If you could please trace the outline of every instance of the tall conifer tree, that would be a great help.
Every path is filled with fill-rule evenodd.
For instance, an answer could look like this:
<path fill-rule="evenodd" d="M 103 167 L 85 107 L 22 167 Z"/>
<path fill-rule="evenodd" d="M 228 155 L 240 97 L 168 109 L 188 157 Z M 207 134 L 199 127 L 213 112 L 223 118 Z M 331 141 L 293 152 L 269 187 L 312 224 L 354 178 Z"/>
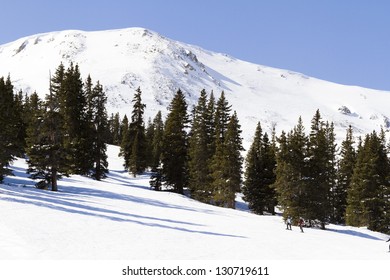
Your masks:
<path fill-rule="evenodd" d="M 191 191 L 191 195 L 193 198 L 203 202 L 210 203 L 212 194 L 211 189 L 211 182 L 209 164 L 212 156 L 209 152 L 210 134 L 210 130 L 208 126 L 210 122 L 210 117 L 207 105 L 207 94 L 205 90 L 202 90 L 196 107 L 195 107 L 189 144 L 189 187 Z"/>
<path fill-rule="evenodd" d="M 345 223 L 345 218 L 347 203 L 347 194 L 349 186 L 350 186 L 356 161 L 356 152 L 354 148 L 354 143 L 353 130 L 351 126 L 349 126 L 346 136 L 345 140 L 342 141 L 341 146 L 340 155 L 340 159 L 338 163 L 337 183 L 332 191 L 332 197 L 333 215 L 332 222 L 341 224 Z"/>
<path fill-rule="evenodd" d="M 57 180 L 63 175 L 67 175 L 69 170 L 66 151 L 64 147 L 64 132 L 62 126 L 64 121 L 60 111 L 60 102 L 58 94 L 52 91 L 52 88 L 50 84 L 50 92 L 46 97 L 44 105 L 41 107 L 39 100 L 33 105 L 36 109 L 34 113 L 34 117 L 35 121 L 31 122 L 28 129 L 27 140 L 27 150 L 29 167 L 28 171 L 33 179 L 38 179 L 42 180 L 37 183 L 37 187 L 44 188 L 50 185 L 52 191 L 58 191 Z"/>
<path fill-rule="evenodd" d="M 275 153 L 269 141 L 267 133 L 263 135 L 260 122 L 257 125 L 254 139 L 248 152 L 246 159 L 245 179 L 243 188 L 244 200 L 248 202 L 250 208 L 253 212 L 262 215 L 265 210 L 273 214 L 276 213 L 274 209 L 276 202 L 276 196 L 274 188 L 270 186 L 274 183 L 275 179 L 274 169 L 276 165 L 275 157 Z"/>
<path fill-rule="evenodd" d="M 224 142 L 222 143 L 217 140 L 216 150 L 211 167 L 213 183 L 212 181 L 213 198 L 216 205 L 231 208 L 235 208 L 235 194 L 240 191 L 242 180 L 241 176 L 243 159 L 241 153 L 243 149 L 242 145 L 241 130 L 236 112 L 234 112 L 229 121 L 224 138 Z"/>
<path fill-rule="evenodd" d="M 96 179 L 96 180 L 100 180 L 105 177 L 105 175 L 108 171 L 108 164 L 106 151 L 107 151 L 108 128 L 108 124 L 106 106 L 107 98 L 103 89 L 102 85 L 98 82 L 93 88 L 90 96 L 88 96 L 88 100 L 89 106 L 92 111 L 90 115 L 89 123 L 91 124 L 91 145 L 90 149 L 91 157 L 93 165 L 93 170 L 92 177 Z"/>
<path fill-rule="evenodd" d="M 146 141 L 145 132 L 145 128 L 143 116 L 146 105 L 142 103 L 142 92 L 139 87 L 136 92 L 132 101 L 133 103 L 133 109 L 131 118 L 131 122 L 128 129 L 127 134 L 128 139 L 126 140 L 129 144 L 128 159 L 127 158 L 129 172 L 135 176 L 145 171 L 147 163 L 146 152 L 147 145 Z"/>
<path fill-rule="evenodd" d="M 277 155 L 276 182 L 273 185 L 277 191 L 278 201 L 283 211 L 283 215 L 286 219 L 290 215 L 295 221 L 300 217 L 305 218 L 308 198 L 307 167 L 307 162 L 306 158 L 307 154 L 307 145 L 308 139 L 305 133 L 301 117 L 300 117 L 297 124 L 291 132 L 287 134 L 283 133 L 278 140 L 279 144 L 279 151 Z"/>
<path fill-rule="evenodd" d="M 308 146 L 307 176 L 306 176 L 308 185 L 307 187 L 306 218 L 310 221 L 318 220 L 321 224 L 321 228 L 325 229 L 325 223 L 329 221 L 330 213 L 330 190 L 333 186 L 332 178 L 334 165 L 333 167 L 329 164 L 334 161 L 334 155 L 330 151 L 331 147 L 334 154 L 333 146 L 329 142 L 331 134 L 326 128 L 326 127 L 322 120 L 319 109 L 317 111 L 312 120 L 311 129 Z"/>
<path fill-rule="evenodd" d="M 366 136 L 363 145 L 358 153 L 353 175 L 351 179 L 351 184 L 348 191 L 346 214 L 346 221 L 348 225 L 357 226 L 366 226 L 370 229 L 376 231 L 381 231 L 385 232 L 389 230 L 388 217 L 386 212 L 388 204 L 389 192 L 389 185 L 388 181 L 389 175 L 389 162 L 386 153 L 386 146 L 384 140 L 379 137 L 375 131 L 371 134 Z"/>
<path fill-rule="evenodd" d="M 187 104 L 184 95 L 180 89 L 179 89 L 175 95 L 169 107 L 169 112 L 165 123 L 163 140 L 162 159 L 163 168 L 162 172 L 165 180 L 165 184 L 175 192 L 183 194 L 184 189 L 188 184 L 188 151 L 187 126 L 189 121 L 187 113 Z"/>
<path fill-rule="evenodd" d="M 10 79 L 10 75 L 5 81 L 3 77 L 0 78 L 0 181 L 1 183 L 5 176 L 11 174 L 11 172 L 8 168 L 8 166 L 13 160 L 15 155 L 17 155 L 19 150 L 17 138 L 18 127 L 17 118 L 18 113 L 16 109 L 13 90 L 13 86 Z"/>

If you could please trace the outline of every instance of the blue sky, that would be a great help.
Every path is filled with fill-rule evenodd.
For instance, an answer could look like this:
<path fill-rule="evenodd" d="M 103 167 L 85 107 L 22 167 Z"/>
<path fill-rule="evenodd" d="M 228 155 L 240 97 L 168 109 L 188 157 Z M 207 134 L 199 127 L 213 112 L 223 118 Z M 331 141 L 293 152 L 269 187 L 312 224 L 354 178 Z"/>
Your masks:
<path fill-rule="evenodd" d="M 226 0 L 105 0 L 66 0 L 62 1 L 36 0 L 32 1 L 14 0 L 1 2 L 0 31 L 0 45 L 22 37 L 39 33 L 69 29 L 90 30 L 100 30 L 133 27 L 145 27 L 172 39 L 200 46 L 206 49 L 229 54 L 237 58 L 264 65 L 296 71 L 311 76 L 343 84 L 356 85 L 378 89 L 390 90 L 390 1 L 384 0 Z"/>

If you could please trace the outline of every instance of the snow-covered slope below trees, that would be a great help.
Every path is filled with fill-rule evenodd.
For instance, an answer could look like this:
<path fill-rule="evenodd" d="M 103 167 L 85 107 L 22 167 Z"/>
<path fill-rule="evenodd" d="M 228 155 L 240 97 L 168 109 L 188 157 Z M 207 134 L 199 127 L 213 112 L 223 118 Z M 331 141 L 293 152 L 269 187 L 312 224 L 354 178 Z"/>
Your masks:
<path fill-rule="evenodd" d="M 109 146 L 108 152 L 110 173 L 107 179 L 100 182 L 81 176 L 72 176 L 59 181 L 59 192 L 54 192 L 35 189 L 32 182 L 25 173 L 27 165 L 23 159 L 16 160 L 12 167 L 15 176 L 6 178 L 4 184 L 0 186 L 0 208 L 3 213 L 0 217 L 0 259 L 117 259 L 152 260 L 175 259 L 188 260 L 264 259 L 285 260 L 295 259 L 308 260 L 334 260 L 347 259 L 384 260 L 389 258 L 387 236 L 363 228 L 329 225 L 327 230 L 312 229 L 306 228 L 303 234 L 296 225 L 291 231 L 286 230 L 281 216 L 259 216 L 246 212 L 244 203 L 238 203 L 242 210 L 226 209 L 200 203 L 182 195 L 166 192 L 156 192 L 149 189 L 147 176 L 132 178 L 122 167 L 123 159 L 118 157 L 119 147 Z"/>
<path fill-rule="evenodd" d="M 253 134 L 257 122 L 261 120 L 264 131 L 269 131 L 273 125 L 278 131 L 289 130 L 297 123 L 298 116 L 302 116 L 307 128 L 316 110 L 320 109 L 323 119 L 335 122 L 337 139 L 344 138 L 347 125 L 352 125 L 357 133 L 367 133 L 381 128 L 390 128 L 390 114 L 388 108 L 390 101 L 390 92 L 380 91 L 358 87 L 341 85 L 321 80 L 291 71 L 272 68 L 239 60 L 225 54 L 217 53 L 166 38 L 154 32 L 141 28 L 126 29 L 94 32 L 86 32 L 73 30 L 34 35 L 0 46 L 0 76 L 11 74 L 11 78 L 16 88 L 28 92 L 36 91 L 42 96 L 48 93 L 50 75 L 62 61 L 66 66 L 71 61 L 78 63 L 84 78 L 90 73 L 94 81 L 99 80 L 104 86 L 108 96 L 109 112 L 120 112 L 122 117 L 131 110 L 131 99 L 137 87 L 141 87 L 144 101 L 147 105 L 146 116 L 153 117 L 159 109 L 164 113 L 174 93 L 180 88 L 186 93 L 188 104 L 195 104 L 202 88 L 209 92 L 213 91 L 217 97 L 223 89 L 227 98 L 237 112 L 243 129 L 247 147 Z"/>

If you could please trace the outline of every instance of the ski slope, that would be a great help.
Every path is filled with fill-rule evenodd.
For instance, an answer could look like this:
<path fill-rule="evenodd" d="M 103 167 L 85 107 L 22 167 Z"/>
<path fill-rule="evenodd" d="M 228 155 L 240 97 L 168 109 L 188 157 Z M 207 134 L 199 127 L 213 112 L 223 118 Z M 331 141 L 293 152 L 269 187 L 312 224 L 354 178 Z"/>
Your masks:
<path fill-rule="evenodd" d="M 238 210 L 226 209 L 200 203 L 182 195 L 165 192 L 156 192 L 149 189 L 147 174 L 134 178 L 122 169 L 122 159 L 118 157 L 119 148 L 115 146 L 108 146 L 110 172 L 108 178 L 100 182 L 81 176 L 72 176 L 59 181 L 59 192 L 54 192 L 35 189 L 25 172 L 27 166 L 23 159 L 17 159 L 12 166 L 15 176 L 6 178 L 0 189 L 0 260 L 262 260 L 389 260 L 387 236 L 364 228 L 330 225 L 324 230 L 306 228 L 302 234 L 298 227 L 293 227 L 292 231 L 286 230 L 281 216 L 260 216 L 249 213 L 245 208 L 245 204 L 237 197 Z"/>

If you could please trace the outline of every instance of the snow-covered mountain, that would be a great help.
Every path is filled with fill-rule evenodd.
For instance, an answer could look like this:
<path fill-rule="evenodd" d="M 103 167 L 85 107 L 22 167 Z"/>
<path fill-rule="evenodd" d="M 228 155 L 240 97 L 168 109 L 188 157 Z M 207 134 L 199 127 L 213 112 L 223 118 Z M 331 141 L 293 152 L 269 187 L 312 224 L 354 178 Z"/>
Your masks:
<path fill-rule="evenodd" d="M 357 133 L 364 133 L 390 127 L 390 92 L 373 90 L 354 86 L 347 86 L 321 80 L 291 71 L 272 68 L 236 59 L 228 55 L 205 50 L 199 47 L 175 41 L 143 28 L 131 28 L 118 30 L 88 32 L 72 30 L 34 35 L 0 46 L 0 76 L 11 74 L 11 78 L 16 88 L 29 92 L 37 91 L 42 97 L 47 93 L 49 85 L 49 73 L 54 71 L 61 61 L 67 66 L 71 61 L 79 63 L 83 77 L 90 74 L 95 81 L 99 80 L 105 87 L 109 102 L 109 112 L 120 112 L 122 116 L 131 111 L 131 100 L 137 87 L 141 87 L 144 101 L 147 105 L 147 117 L 153 117 L 159 109 L 166 113 L 166 108 L 175 92 L 180 88 L 185 92 L 190 106 L 195 104 L 201 90 L 213 91 L 217 98 L 222 90 L 226 93 L 227 98 L 237 112 L 242 126 L 247 145 L 254 132 L 256 122 L 261 121 L 265 131 L 276 125 L 277 131 L 290 130 L 297 122 L 298 117 L 302 116 L 308 130 L 310 121 L 316 110 L 320 109 L 324 119 L 335 122 L 337 138 L 344 138 L 347 125 L 352 125 Z"/>

